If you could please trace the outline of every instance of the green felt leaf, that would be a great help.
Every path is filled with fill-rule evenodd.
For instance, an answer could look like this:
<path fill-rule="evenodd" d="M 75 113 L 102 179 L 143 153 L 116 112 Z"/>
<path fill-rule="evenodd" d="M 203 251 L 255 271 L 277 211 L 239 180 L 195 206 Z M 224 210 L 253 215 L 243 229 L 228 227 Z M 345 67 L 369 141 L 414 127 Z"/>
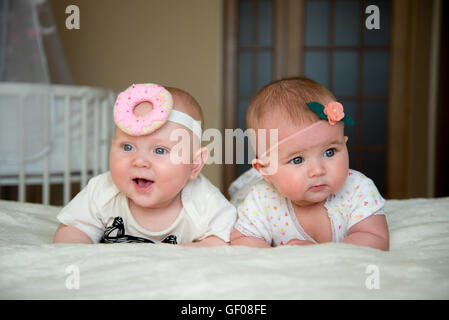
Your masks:
<path fill-rule="evenodd" d="M 345 114 L 344 118 L 342 120 L 345 124 L 352 125 L 356 124 L 355 123 L 354 121 L 349 115 Z"/>
<path fill-rule="evenodd" d="M 305 104 L 322 119 L 327 120 L 329 120 L 324 112 L 324 107 L 321 103 L 317 102 L 310 102 Z"/>

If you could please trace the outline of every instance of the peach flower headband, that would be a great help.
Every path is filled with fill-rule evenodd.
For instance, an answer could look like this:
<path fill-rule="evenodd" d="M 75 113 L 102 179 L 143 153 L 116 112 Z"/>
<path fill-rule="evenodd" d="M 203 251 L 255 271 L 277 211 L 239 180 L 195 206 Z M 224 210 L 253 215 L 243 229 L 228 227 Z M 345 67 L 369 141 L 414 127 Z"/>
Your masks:
<path fill-rule="evenodd" d="M 345 115 L 342 104 L 338 102 L 331 102 L 324 106 L 318 102 L 310 102 L 305 104 L 322 119 L 328 121 L 330 125 L 335 125 L 335 123 L 341 120 L 346 124 L 354 125 L 354 121 L 349 115 Z"/>

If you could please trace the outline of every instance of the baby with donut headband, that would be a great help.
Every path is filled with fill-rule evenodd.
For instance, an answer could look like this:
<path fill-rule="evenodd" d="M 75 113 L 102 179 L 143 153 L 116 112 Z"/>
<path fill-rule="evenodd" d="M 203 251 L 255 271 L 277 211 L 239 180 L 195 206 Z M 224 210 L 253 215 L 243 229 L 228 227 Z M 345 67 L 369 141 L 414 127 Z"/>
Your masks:
<path fill-rule="evenodd" d="M 194 148 L 193 161 L 188 163 L 171 161 L 170 154 L 174 152 L 177 142 L 171 140 L 171 133 L 180 128 L 185 128 L 201 141 L 201 128 L 202 112 L 198 103 L 189 93 L 177 88 L 165 88 L 156 84 L 148 83 L 144 84 L 134 84 L 119 94 L 115 103 L 113 114 L 116 125 L 115 136 L 112 140 L 110 154 L 110 171 L 99 175 L 91 179 L 86 187 L 56 216 L 61 223 L 54 237 L 54 243 L 112 243 L 131 242 L 180 244 L 192 246 L 211 246 L 227 244 L 237 216 L 236 209 L 207 178 L 200 173 L 207 158 L 207 148 Z M 152 104 L 151 112 L 137 112 L 137 106 Z"/>

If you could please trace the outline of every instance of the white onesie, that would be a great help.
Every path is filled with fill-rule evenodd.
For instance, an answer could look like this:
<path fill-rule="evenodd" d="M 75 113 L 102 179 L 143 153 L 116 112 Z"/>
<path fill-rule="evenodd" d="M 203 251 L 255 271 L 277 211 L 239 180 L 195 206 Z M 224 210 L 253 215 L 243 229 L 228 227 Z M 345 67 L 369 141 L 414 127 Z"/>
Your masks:
<path fill-rule="evenodd" d="M 234 183 L 231 202 L 237 206 L 238 218 L 235 228 L 245 235 L 263 239 L 273 246 L 285 245 L 290 239 L 308 240 L 316 243 L 303 229 L 296 217 L 290 200 L 281 195 L 274 186 L 270 185 L 251 169 L 245 173 L 246 177 L 239 178 L 240 182 L 245 181 L 246 190 L 242 190 Z M 333 242 L 341 242 L 347 235 L 349 230 L 352 226 L 373 214 L 384 214 L 383 209 L 385 201 L 378 191 L 372 180 L 368 178 L 361 173 L 350 169 L 344 186 L 334 194 L 329 195 L 324 205 L 326 207 L 332 228 Z M 246 191 L 246 196 L 242 201 L 242 195 Z"/>
<path fill-rule="evenodd" d="M 120 192 L 112 180 L 110 172 L 107 172 L 91 179 L 86 187 L 65 207 L 61 211 L 57 217 L 62 224 L 74 226 L 88 235 L 92 242 L 97 243 L 101 240 L 106 229 L 113 226 L 116 218 L 120 216 L 126 235 L 148 239 L 154 242 L 161 242 L 168 237 L 176 237 L 176 243 L 180 244 L 201 240 L 211 235 L 215 235 L 228 243 L 236 218 L 236 209 L 207 178 L 200 174 L 196 179 L 189 182 L 181 192 L 181 197 L 183 208 L 171 226 L 164 230 L 156 232 L 149 231 L 138 224 L 130 211 L 127 197 Z"/>

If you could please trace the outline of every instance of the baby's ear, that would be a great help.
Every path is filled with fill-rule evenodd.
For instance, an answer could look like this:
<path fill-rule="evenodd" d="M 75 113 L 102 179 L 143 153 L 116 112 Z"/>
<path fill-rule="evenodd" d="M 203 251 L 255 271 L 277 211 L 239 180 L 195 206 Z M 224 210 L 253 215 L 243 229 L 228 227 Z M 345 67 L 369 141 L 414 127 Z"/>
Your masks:
<path fill-rule="evenodd" d="M 266 163 L 260 159 L 256 158 L 252 160 L 252 167 L 259 172 L 268 183 L 271 184 L 271 182 L 269 178 L 271 176 L 268 174 L 269 170 L 269 163 Z"/>
<path fill-rule="evenodd" d="M 198 176 L 205 164 L 207 160 L 208 156 L 208 151 L 207 147 L 201 147 L 197 152 L 193 159 L 192 170 L 192 172 L 189 179 L 193 180 Z"/>
<path fill-rule="evenodd" d="M 346 144 L 348 140 L 348 136 L 344 136 L 344 140 Z"/>

